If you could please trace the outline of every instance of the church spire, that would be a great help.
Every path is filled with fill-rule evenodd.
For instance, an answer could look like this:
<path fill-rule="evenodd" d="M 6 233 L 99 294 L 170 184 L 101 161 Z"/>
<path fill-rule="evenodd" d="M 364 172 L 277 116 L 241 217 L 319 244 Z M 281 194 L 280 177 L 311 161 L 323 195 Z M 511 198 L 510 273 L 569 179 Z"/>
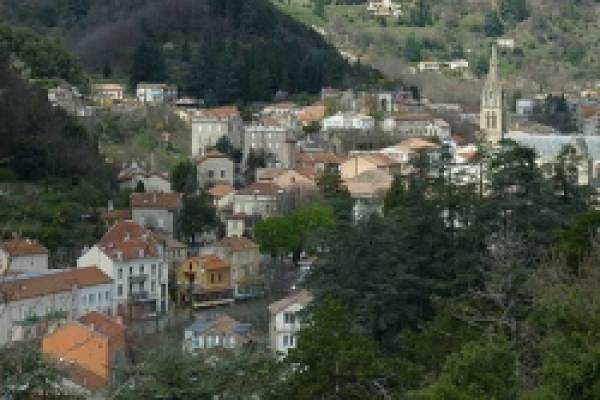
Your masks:
<path fill-rule="evenodd" d="M 494 43 L 492 46 L 492 51 L 490 60 L 489 71 L 489 76 L 491 80 L 498 80 L 498 62 L 497 45 Z"/>

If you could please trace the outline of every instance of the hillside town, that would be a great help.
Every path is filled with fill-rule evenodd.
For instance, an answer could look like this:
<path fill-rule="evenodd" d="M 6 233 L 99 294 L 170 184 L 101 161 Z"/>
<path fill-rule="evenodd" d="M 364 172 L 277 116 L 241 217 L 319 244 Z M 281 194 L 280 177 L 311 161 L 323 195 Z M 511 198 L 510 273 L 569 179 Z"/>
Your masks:
<path fill-rule="evenodd" d="M 436 104 L 401 88 L 360 91 L 324 88 L 316 103 L 304 106 L 286 100 L 264 105 L 247 120 L 235 105 L 204 108 L 200 99 L 178 97 L 177 88 L 167 83 L 139 83 L 134 97 L 129 97 L 122 83 L 94 83 L 90 97 L 80 95 L 75 88 L 63 86 L 48 91 L 50 102 L 83 119 L 100 107 L 165 107 L 189 126 L 189 160 L 193 166 L 195 193 L 205 193 L 218 218 L 218 227 L 183 235 L 181 219 L 187 193 L 175 192 L 168 172 L 146 168 L 133 161 L 118 174 L 121 191 L 130 191 L 129 208 L 115 209 L 111 201 L 101 214 L 107 229 L 100 240 L 82 249 L 74 265 L 49 265 L 48 250 L 34 238 L 17 237 L 0 243 L 1 293 L 10 293 L 1 307 L 0 345 L 38 338 L 42 352 L 68 365 L 69 385 L 88 395 L 99 395 L 114 383 L 115 371 L 130 362 L 131 347 L 159 338 L 166 332 L 178 334 L 185 352 L 205 352 L 216 348 L 234 350 L 251 344 L 281 357 L 295 347 L 304 311 L 313 297 L 304 287 L 302 277 L 319 263 L 308 251 L 296 255 L 265 251 L 269 246 L 256 240 L 256 224 L 319 203 L 326 177 L 336 177 L 351 199 L 351 219 L 355 222 L 383 213 L 385 195 L 397 179 L 406 182 L 415 171 L 415 160 L 425 157 L 432 163 L 441 164 L 464 186 L 483 178 L 480 138 L 493 147 L 507 138 L 537 151 L 539 165 L 554 163 L 564 146 L 572 145 L 576 154 L 578 183 L 594 187 L 600 180 L 599 128 L 600 96 L 592 90 L 562 98 L 576 117 L 577 132 L 560 132 L 529 119 L 535 109 L 551 94 L 516 100 L 516 110 L 509 111 L 498 69 L 498 52 L 492 47 L 488 77 L 483 88 L 479 113 L 463 109 L 460 104 Z"/>
<path fill-rule="evenodd" d="M 65 79 L 34 79 L 11 57 L 5 76 L 14 88 L 19 80 L 37 81 L 35 102 L 48 102 L 50 111 L 15 114 L 5 133 L 22 123 L 37 133 L 37 117 L 64 135 L 42 163 L 39 148 L 52 147 L 42 139 L 16 141 L 13 153 L 0 159 L 0 212 L 7 222 L 0 232 L 0 400 L 35 399 L 328 399 L 597 399 L 598 328 L 597 273 L 600 178 L 600 81 L 588 81 L 562 90 L 521 93 L 512 89 L 503 59 L 515 49 L 515 39 L 500 36 L 486 44 L 487 58 L 479 96 L 466 102 L 442 102 L 426 96 L 418 85 L 398 79 L 374 79 L 362 84 L 320 85 L 316 93 L 292 93 L 278 87 L 270 100 L 241 101 L 242 95 L 225 102 L 209 88 L 202 99 L 169 79 L 127 82 L 106 71 L 80 86 Z M 453 76 L 477 87 L 472 63 L 463 57 L 414 61 L 408 68 L 412 77 Z M 398 23 L 408 12 L 407 1 L 371 0 L 360 3 L 365 17 Z M 360 58 L 338 47 L 332 53 L 360 69 Z M 100 164 L 107 170 L 62 168 L 70 162 Z M 34 214 L 41 197 L 55 208 L 40 217 Z M 287 1 L 288 5 L 314 10 L 319 1 Z M 89 203 L 59 197 L 70 189 Z M 89 153 L 74 151 L 65 144 L 82 142 Z M 106 171 L 109 191 L 99 187 Z M 11 113 L 12 98 L 0 106 Z M 251 9 L 238 11 L 251 20 Z M 329 33 L 317 31 L 318 41 Z"/>

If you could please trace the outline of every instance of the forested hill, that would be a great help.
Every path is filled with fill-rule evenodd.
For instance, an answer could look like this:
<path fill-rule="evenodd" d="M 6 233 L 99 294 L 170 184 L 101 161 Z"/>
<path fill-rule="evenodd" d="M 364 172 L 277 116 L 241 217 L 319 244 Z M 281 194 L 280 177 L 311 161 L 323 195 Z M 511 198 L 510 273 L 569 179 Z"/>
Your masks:
<path fill-rule="evenodd" d="M 126 1 L 114 0 L 99 1 L 81 0 L 4 0 L 0 6 L 0 13 L 9 23 L 28 27 L 37 32 L 60 37 L 81 59 L 88 71 L 104 75 L 108 78 L 129 78 L 131 82 L 168 80 L 174 82 L 188 94 L 203 97 L 223 103 L 238 100 L 269 100 L 278 89 L 290 92 L 315 92 L 325 85 L 340 86 L 364 80 L 367 73 L 358 67 L 350 67 L 337 52 L 314 31 L 280 12 L 268 0 L 130 0 Z"/>
<path fill-rule="evenodd" d="M 95 139 L 73 119 L 60 110 L 51 106 L 44 91 L 29 85 L 7 66 L 7 62 L 0 57 L 0 168 L 4 173 L 8 168 L 18 179 L 33 180 L 52 178 L 66 178 L 75 180 L 81 178 L 96 180 L 106 176 L 103 158 L 99 155 Z"/>

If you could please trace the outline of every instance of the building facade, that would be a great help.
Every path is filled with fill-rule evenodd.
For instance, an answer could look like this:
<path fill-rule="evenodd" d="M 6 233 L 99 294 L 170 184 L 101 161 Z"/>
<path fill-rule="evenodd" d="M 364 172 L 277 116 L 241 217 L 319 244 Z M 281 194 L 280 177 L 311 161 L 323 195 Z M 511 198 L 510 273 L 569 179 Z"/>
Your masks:
<path fill-rule="evenodd" d="M 493 44 L 488 75 L 482 91 L 480 111 L 480 132 L 490 144 L 496 144 L 501 141 L 506 130 L 507 123 L 504 104 L 505 98 L 505 94 L 503 86 L 500 80 L 498 69 L 497 45 Z"/>
<path fill-rule="evenodd" d="M 29 239 L 16 239 L 0 242 L 0 275 L 5 273 L 7 270 L 12 273 L 15 272 L 43 272 L 48 270 L 48 251 L 45 247 L 35 240 Z"/>
<path fill-rule="evenodd" d="M 130 199 L 133 221 L 142 226 L 149 229 L 159 231 L 165 233 L 172 238 L 178 237 L 179 225 L 179 215 L 183 207 L 182 198 L 182 193 L 161 193 L 154 192 L 150 193 L 132 193 Z"/>
<path fill-rule="evenodd" d="M 65 322 L 71 321 L 90 311 L 109 312 L 112 307 L 112 279 L 98 268 L 94 267 L 85 267 L 80 269 L 68 270 L 52 270 L 44 273 L 28 274 L 0 278 L 0 291 L 7 296 L 0 304 L 0 346 L 16 341 L 38 338 L 52 331 Z"/>
<path fill-rule="evenodd" d="M 144 318 L 167 312 L 169 307 L 168 288 L 168 265 L 165 261 L 162 247 L 155 239 L 152 233 L 133 221 L 124 221 L 117 223 L 104 235 L 100 241 L 84 253 L 77 261 L 78 267 L 90 265 L 96 265 L 113 280 L 114 284 L 112 307 L 113 312 L 129 318 Z"/>
<path fill-rule="evenodd" d="M 235 177 L 234 175 L 235 169 L 234 162 L 225 155 L 215 150 L 209 151 L 197 162 L 197 172 L 198 188 L 208 188 L 218 184 L 227 184 L 233 186 L 235 181 Z"/>
<path fill-rule="evenodd" d="M 228 106 L 201 110 L 192 118 L 192 144 L 191 149 L 192 153 L 192 157 L 199 157 L 204 155 L 209 150 L 215 147 L 218 141 L 223 137 L 227 137 L 234 148 L 243 149 L 242 139 L 243 127 L 243 121 L 237 108 Z"/>
<path fill-rule="evenodd" d="M 302 290 L 278 301 L 269 305 L 268 309 L 269 313 L 269 336 L 270 348 L 276 355 L 283 356 L 287 355 L 289 349 L 297 347 L 298 333 L 302 326 L 302 319 L 301 312 L 313 301 L 313 297 L 307 290 Z"/>

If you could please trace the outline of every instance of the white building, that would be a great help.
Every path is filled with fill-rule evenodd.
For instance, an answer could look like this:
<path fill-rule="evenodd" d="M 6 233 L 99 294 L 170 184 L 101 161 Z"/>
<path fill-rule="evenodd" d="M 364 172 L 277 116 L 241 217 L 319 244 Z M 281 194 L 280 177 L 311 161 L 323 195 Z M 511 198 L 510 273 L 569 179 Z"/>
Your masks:
<path fill-rule="evenodd" d="M 402 10 L 400 5 L 395 3 L 393 0 L 368 0 L 367 11 L 376 16 L 386 17 L 391 16 L 398 17 L 402 14 Z"/>
<path fill-rule="evenodd" d="M 187 327 L 184 332 L 183 350 L 190 353 L 194 353 L 215 348 L 232 350 L 239 349 L 253 341 L 254 337 L 252 333 L 252 325 L 247 323 L 242 323 L 226 315 L 215 317 L 209 316 L 197 319 L 194 323 Z"/>
<path fill-rule="evenodd" d="M 103 237 L 98 243 L 84 253 L 77 261 L 78 267 L 90 265 L 96 265 L 114 281 L 113 301 L 112 308 L 119 314 L 134 318 L 151 316 L 168 311 L 168 266 L 164 258 L 163 249 L 151 233 L 132 221 L 117 222 Z"/>
<path fill-rule="evenodd" d="M 297 346 L 297 336 L 302 324 L 301 312 L 312 302 L 313 297 L 307 290 L 302 290 L 271 304 L 268 308 L 269 314 L 269 338 L 271 350 L 278 355 L 287 355 L 289 349 Z"/>
<path fill-rule="evenodd" d="M 112 83 L 103 83 L 99 84 L 92 84 L 92 93 L 94 98 L 98 100 L 103 100 L 118 101 L 123 100 L 124 96 L 124 88 L 122 84 Z"/>
<path fill-rule="evenodd" d="M 0 242 L 0 275 L 5 273 L 7 269 L 12 273 L 19 272 L 43 272 L 48 270 L 48 250 L 42 245 L 35 240 L 29 239 L 16 239 Z"/>
<path fill-rule="evenodd" d="M 68 270 L 51 270 L 41 273 L 26 273 L 21 275 L 0 277 L 0 292 L 7 295 L 0 304 L 0 346 L 15 341 L 38 338 L 50 332 L 62 323 L 75 320 L 90 311 L 95 311 L 106 313 L 112 312 L 112 279 L 96 267 L 83 267 L 78 269 Z"/>
<path fill-rule="evenodd" d="M 375 121 L 373 117 L 367 115 L 356 113 L 338 113 L 334 115 L 323 119 L 322 124 L 323 130 L 328 131 L 335 130 L 352 129 L 365 131 L 375 129 Z"/>
<path fill-rule="evenodd" d="M 178 91 L 176 86 L 163 83 L 138 83 L 136 93 L 137 100 L 141 103 L 162 104 L 160 103 L 172 102 L 176 100 L 178 95 Z"/>
<path fill-rule="evenodd" d="M 219 139 L 226 136 L 235 148 L 242 148 L 243 121 L 237 108 L 229 106 L 199 110 L 196 115 L 192 117 L 192 157 L 202 156 L 210 149 L 215 147 Z"/>
<path fill-rule="evenodd" d="M 251 151 L 255 153 L 264 152 L 268 157 L 267 161 L 270 167 L 291 168 L 295 167 L 295 152 L 296 138 L 294 129 L 274 121 L 268 120 L 245 127 L 244 138 L 244 163 L 246 163 Z"/>

